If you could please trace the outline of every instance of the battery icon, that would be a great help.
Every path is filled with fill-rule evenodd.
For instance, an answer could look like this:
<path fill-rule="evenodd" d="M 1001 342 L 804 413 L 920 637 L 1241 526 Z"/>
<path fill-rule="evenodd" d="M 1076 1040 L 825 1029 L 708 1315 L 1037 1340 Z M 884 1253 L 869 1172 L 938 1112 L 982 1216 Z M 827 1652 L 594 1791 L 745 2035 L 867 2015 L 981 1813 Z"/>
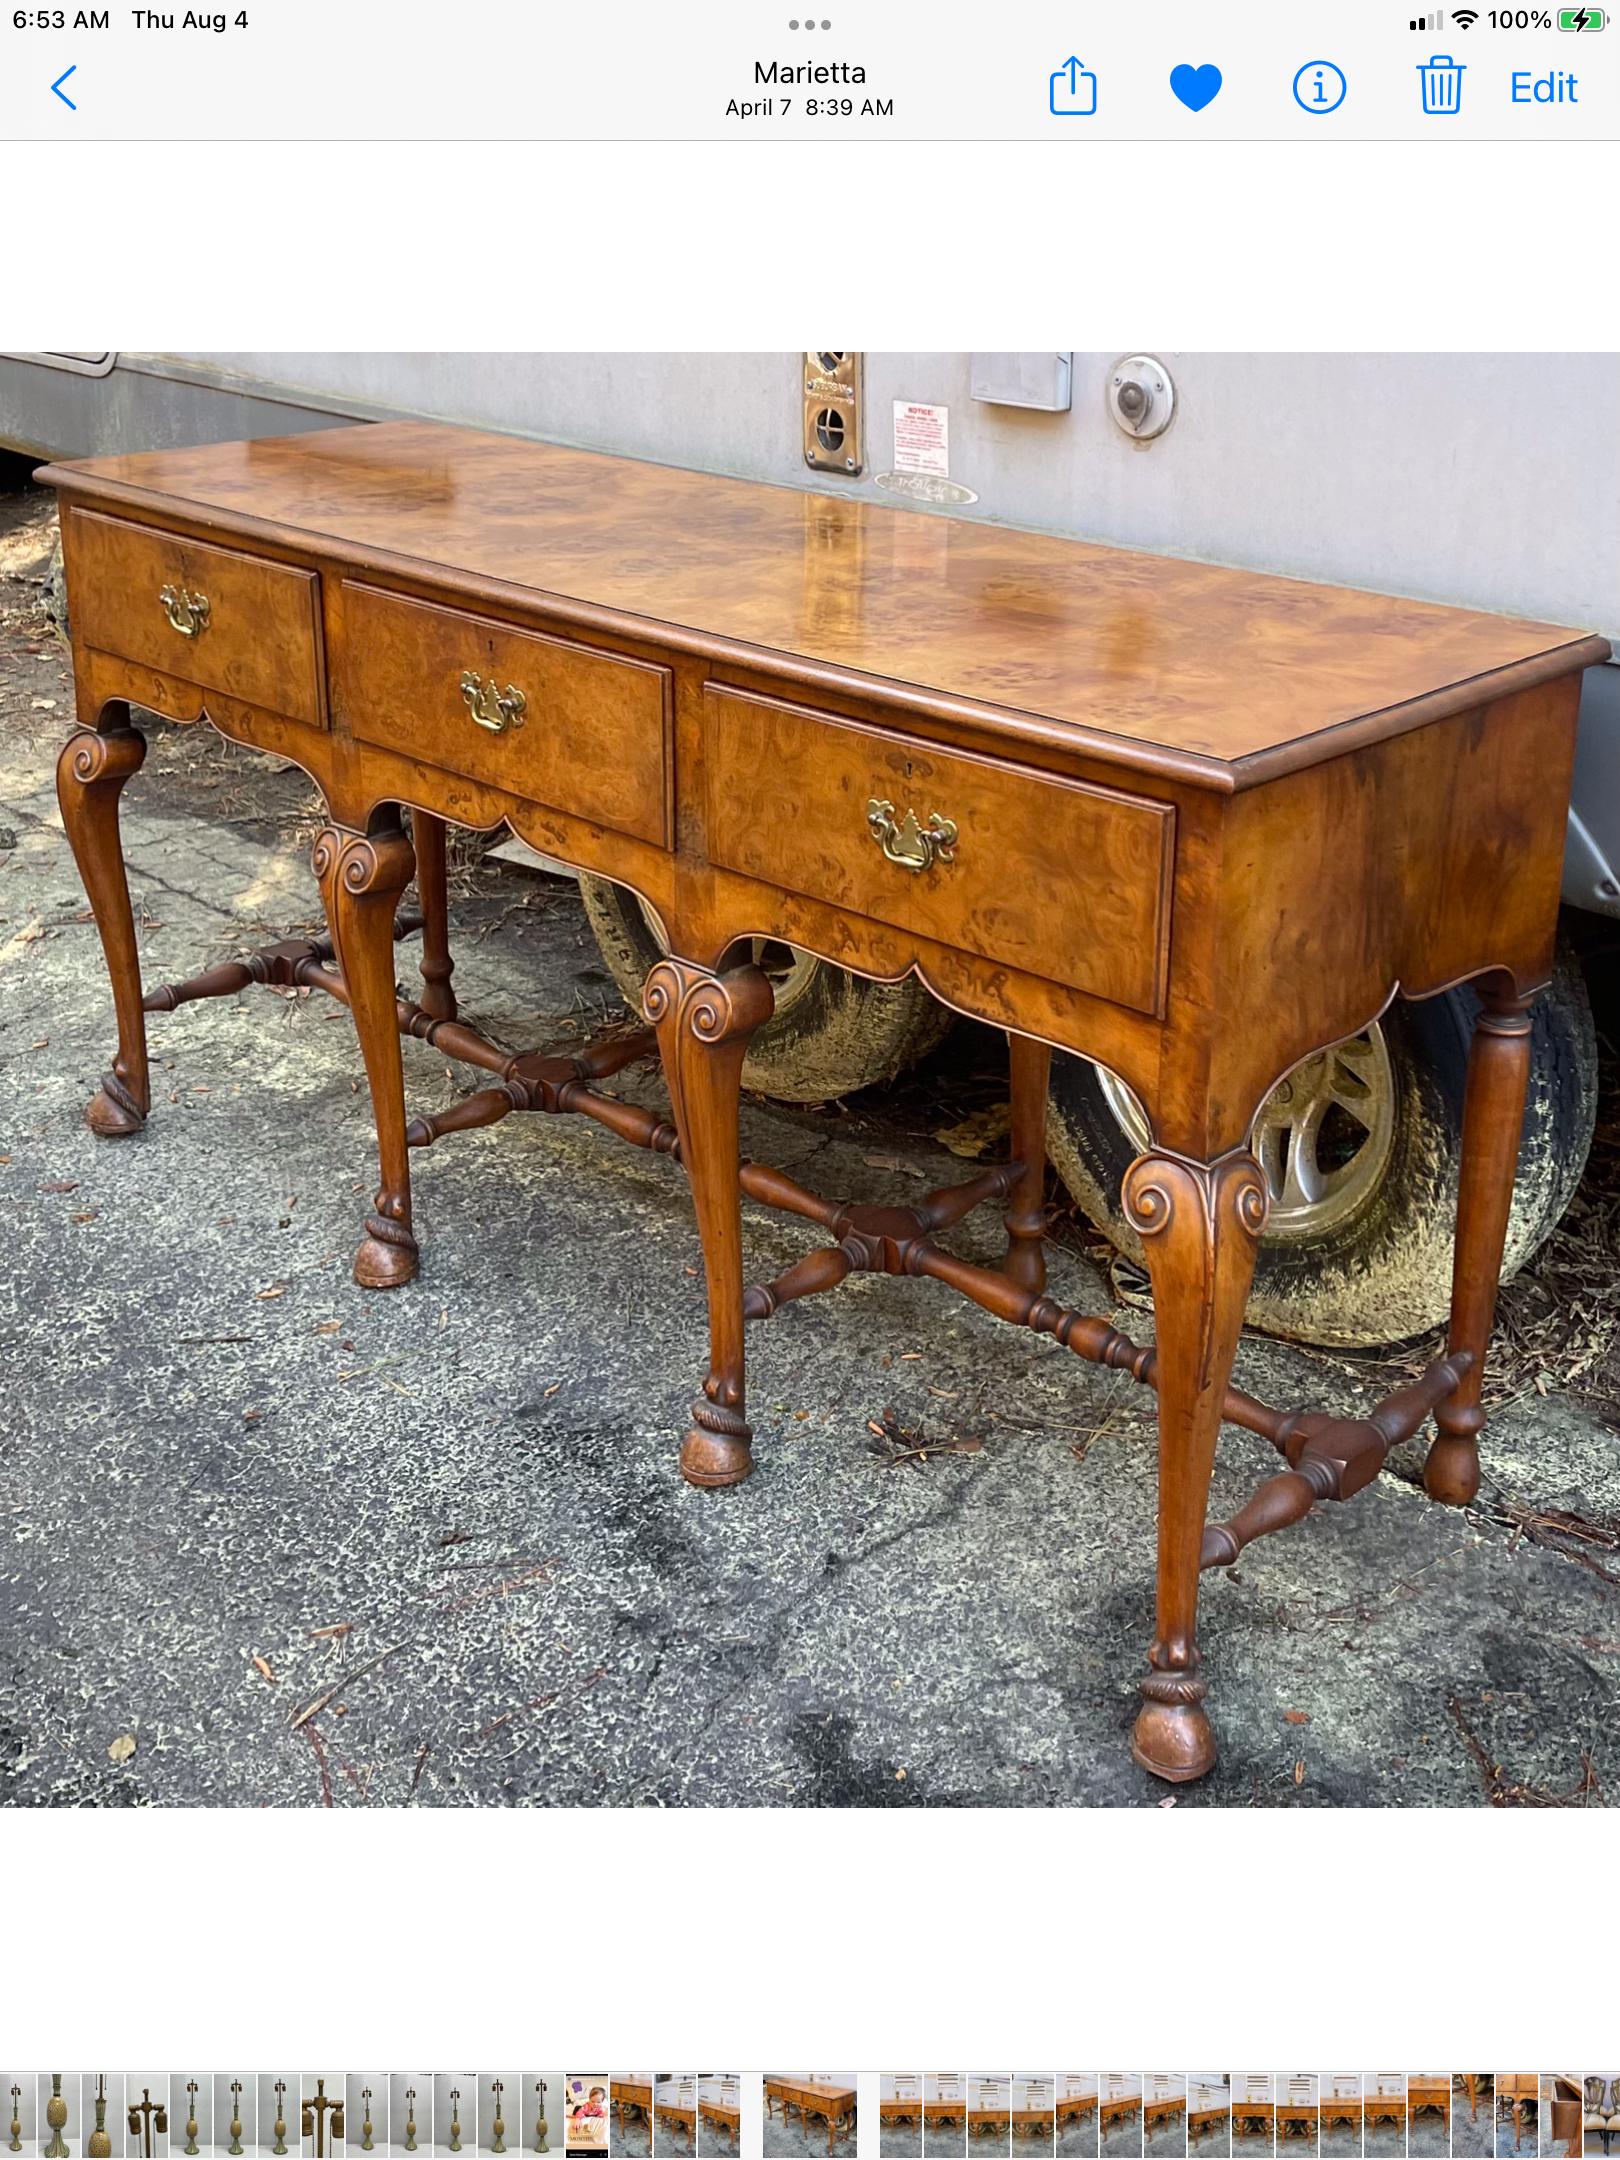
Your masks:
<path fill-rule="evenodd" d="M 1605 10 L 1589 7 L 1567 7 L 1558 9 L 1557 24 L 1560 31 L 1597 31 L 1606 28 L 1607 18 Z"/>

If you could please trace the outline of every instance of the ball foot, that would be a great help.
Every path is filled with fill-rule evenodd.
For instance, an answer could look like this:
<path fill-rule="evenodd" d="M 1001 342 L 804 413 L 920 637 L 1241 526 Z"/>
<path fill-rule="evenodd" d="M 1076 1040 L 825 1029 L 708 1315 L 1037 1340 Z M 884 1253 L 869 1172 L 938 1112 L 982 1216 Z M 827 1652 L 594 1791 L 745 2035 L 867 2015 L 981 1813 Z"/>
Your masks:
<path fill-rule="evenodd" d="M 366 1234 L 355 1255 L 353 1273 L 356 1282 L 367 1289 L 384 1289 L 401 1285 L 414 1279 L 419 1269 L 419 1249 L 410 1229 L 388 1218 L 374 1215 L 367 1219 Z"/>
<path fill-rule="evenodd" d="M 1213 1731 L 1202 1705 L 1204 1682 L 1195 1672 L 1152 1672 L 1143 1683 L 1143 1701 L 1133 1730 L 1132 1755 L 1138 1765 L 1161 1779 L 1174 1783 L 1189 1782 L 1202 1777 L 1214 1767 L 1217 1753 Z"/>
<path fill-rule="evenodd" d="M 147 1119 L 143 1106 L 116 1073 L 108 1073 L 96 1094 L 86 1106 L 85 1119 L 90 1129 L 100 1137 L 123 1137 L 142 1130 Z"/>
<path fill-rule="evenodd" d="M 1424 1485 L 1430 1498 L 1439 1503 L 1454 1506 L 1465 1506 L 1477 1496 L 1480 1480 L 1477 1442 L 1474 1438 L 1442 1435 L 1433 1442 L 1425 1462 Z"/>
<path fill-rule="evenodd" d="M 753 1466 L 750 1428 L 735 1413 L 721 1412 L 706 1402 L 694 1406 L 694 1423 L 684 1437 L 680 1454 L 680 1470 L 686 1481 L 702 1488 L 718 1488 L 738 1484 L 749 1475 Z M 724 1429 L 716 1429 L 722 1417 L 725 1421 Z"/>
<path fill-rule="evenodd" d="M 1178 1783 L 1198 1780 L 1213 1768 L 1217 1757 L 1214 1736 L 1207 1714 L 1200 1708 L 1145 1704 L 1139 1713 L 1133 1733 L 1132 1756 L 1139 1766 L 1165 1781 Z"/>

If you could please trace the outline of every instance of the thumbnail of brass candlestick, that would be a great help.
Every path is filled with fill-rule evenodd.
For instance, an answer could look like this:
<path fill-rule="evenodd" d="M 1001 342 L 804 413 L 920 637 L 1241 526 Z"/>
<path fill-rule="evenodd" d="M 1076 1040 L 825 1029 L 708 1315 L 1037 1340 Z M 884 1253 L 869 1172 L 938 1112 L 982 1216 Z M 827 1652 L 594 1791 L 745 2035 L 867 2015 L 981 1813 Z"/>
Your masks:
<path fill-rule="evenodd" d="M 94 2102 L 95 2114 L 95 2126 L 89 2135 L 86 2146 L 87 2160 L 110 2160 L 111 2150 L 111 2137 L 106 2127 L 106 2110 L 105 2075 L 100 2073 Z"/>
<path fill-rule="evenodd" d="M 277 2103 L 276 2117 L 273 2126 L 273 2138 L 272 2153 L 278 2155 L 285 2155 L 288 2150 L 285 2140 L 286 2132 L 284 2097 L 286 2088 L 284 2081 L 278 2079 L 274 2086 Z"/>
<path fill-rule="evenodd" d="M 451 2088 L 452 2114 L 448 2143 L 448 2148 L 453 2154 L 461 2151 L 461 2140 L 459 2118 L 459 2088 Z"/>
<path fill-rule="evenodd" d="M 153 2160 L 154 2149 L 153 2134 L 166 2135 L 168 2128 L 167 2109 L 164 2103 L 151 2101 L 149 2087 L 143 2087 L 141 2102 L 128 2105 L 128 2117 L 130 2133 L 141 2140 L 141 2160 Z M 98 2125 L 101 2110 L 98 2102 Z"/>
<path fill-rule="evenodd" d="M 186 2087 L 188 2098 L 188 2115 L 186 2123 L 186 2142 L 183 2150 L 189 2160 L 194 2160 L 199 2153 L 198 2138 L 198 2124 L 196 2114 L 196 2096 L 199 2088 L 194 2080 L 189 2080 Z"/>
<path fill-rule="evenodd" d="M 61 2092 L 62 2076 L 58 2073 L 52 2073 L 52 2094 L 47 2104 L 46 2119 L 53 2135 L 44 2148 L 44 2160 L 68 2160 L 68 2149 L 62 2136 L 68 2117 L 68 2105 Z"/>
<path fill-rule="evenodd" d="M 500 2156 L 506 2152 L 505 2141 L 505 2126 L 502 2112 L 501 2099 L 504 2083 L 497 2077 L 491 2085 L 495 2103 L 495 2111 L 492 2126 L 491 2152 Z"/>
<path fill-rule="evenodd" d="M 9 2129 L 9 2150 L 14 2153 L 22 2151 L 21 2136 L 20 2109 L 21 2087 L 14 2083 L 10 2089 L 12 2101 L 11 2119 Z"/>
<path fill-rule="evenodd" d="M 361 2150 L 370 2153 L 373 2149 L 373 2126 L 370 2113 L 371 2088 L 367 2086 L 362 2088 L 362 2097 L 364 2105 L 361 2144 Z"/>
<path fill-rule="evenodd" d="M 314 2097 L 305 2097 L 302 2102 L 301 2125 L 303 2137 L 314 2137 L 316 2160 L 324 2160 L 328 2150 L 328 2111 L 330 2111 L 330 2133 L 333 2141 L 344 2136 L 344 2104 L 342 2100 L 328 2097 L 324 2089 L 324 2077 L 317 2078 L 317 2091 Z"/>
<path fill-rule="evenodd" d="M 545 2115 L 545 2097 L 547 2089 L 547 2082 L 542 2079 L 536 2081 L 535 2088 L 537 2099 L 536 2137 L 535 2152 L 544 2156 L 549 2153 L 549 2148 Z"/>
<path fill-rule="evenodd" d="M 228 2154 L 239 2160 L 243 2153 L 240 2102 L 242 2087 L 239 2080 L 233 2080 L 230 2087 L 233 2100 L 233 2112 L 229 2127 L 230 2139 L 228 2146 Z"/>
<path fill-rule="evenodd" d="M 417 2129 L 414 2114 L 415 2087 L 407 2087 L 405 2096 L 407 2101 L 407 2117 L 404 2141 L 404 2151 L 414 2153 L 417 2149 Z"/>

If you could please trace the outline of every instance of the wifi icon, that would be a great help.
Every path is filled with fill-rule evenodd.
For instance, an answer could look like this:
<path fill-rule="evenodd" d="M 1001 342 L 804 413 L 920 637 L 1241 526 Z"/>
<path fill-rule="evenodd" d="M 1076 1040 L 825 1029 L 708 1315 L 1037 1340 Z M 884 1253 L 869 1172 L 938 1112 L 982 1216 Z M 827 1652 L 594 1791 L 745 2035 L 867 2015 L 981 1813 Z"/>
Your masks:
<path fill-rule="evenodd" d="M 1479 18 L 1479 11 L 1469 8 L 1465 8 L 1452 11 L 1452 19 L 1455 25 L 1465 30 L 1472 28 Z"/>

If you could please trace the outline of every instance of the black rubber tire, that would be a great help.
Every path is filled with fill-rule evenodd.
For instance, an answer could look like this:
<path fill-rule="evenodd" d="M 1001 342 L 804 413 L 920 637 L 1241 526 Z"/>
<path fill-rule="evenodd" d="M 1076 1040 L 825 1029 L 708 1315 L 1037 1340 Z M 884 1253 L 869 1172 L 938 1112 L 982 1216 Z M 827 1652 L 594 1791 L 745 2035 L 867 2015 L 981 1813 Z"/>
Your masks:
<path fill-rule="evenodd" d="M 1249 1323 L 1281 1338 L 1330 1346 L 1369 1346 L 1403 1341 L 1433 1328 L 1448 1312 L 1466 1063 L 1477 999 L 1466 986 L 1419 1003 L 1397 1002 L 1383 1019 L 1396 1093 L 1393 1145 L 1385 1174 L 1355 1213 L 1322 1235 L 1263 1239 L 1248 1308 Z M 1553 983 L 1536 1004 L 1525 1125 L 1504 1263 L 1508 1277 L 1529 1261 L 1563 1216 L 1584 1171 L 1594 1129 L 1597 1095 L 1597 1041 L 1585 979 L 1573 952 L 1561 949 Z M 1118 1187 L 1134 1151 L 1086 1061 L 1060 1056 L 1054 1063 L 1047 1143 L 1054 1167 L 1084 1212 L 1121 1249 L 1141 1259 L 1140 1245 L 1120 1212 Z"/>
<path fill-rule="evenodd" d="M 868 981 L 824 961 L 800 956 L 802 964 L 771 1020 L 756 1032 L 742 1075 L 746 1088 L 788 1102 L 822 1102 L 889 1081 L 934 1048 L 952 1025 L 954 1016 L 913 979 L 891 984 Z M 585 912 L 605 962 L 625 1002 L 639 1012 L 645 977 L 664 951 L 639 901 L 626 889 L 599 877 L 580 875 L 579 884 Z"/>

